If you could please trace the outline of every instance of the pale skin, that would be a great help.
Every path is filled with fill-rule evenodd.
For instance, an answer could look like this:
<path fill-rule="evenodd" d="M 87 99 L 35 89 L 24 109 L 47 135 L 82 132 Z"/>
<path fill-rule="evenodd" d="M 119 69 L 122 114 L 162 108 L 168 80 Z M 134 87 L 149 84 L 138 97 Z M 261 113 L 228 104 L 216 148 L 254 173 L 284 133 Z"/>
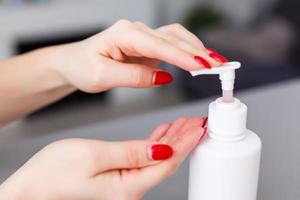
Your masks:
<path fill-rule="evenodd" d="M 120 20 L 105 31 L 79 42 L 40 49 L 35 51 L 6 60 L 0 61 L 0 125 L 4 125 L 18 118 L 26 115 L 42 107 L 54 102 L 75 91 L 79 90 L 90 93 L 97 93 L 117 87 L 149 88 L 160 86 L 155 83 L 157 72 L 162 70 L 156 66 L 161 60 L 187 71 L 205 69 L 203 65 L 195 61 L 194 56 L 200 56 L 208 62 L 210 66 L 216 67 L 222 64 L 209 56 L 209 52 L 198 38 L 180 25 L 176 24 L 152 29 L 139 22 L 132 22 L 125 20 Z M 71 199 L 135 200 L 139 199 L 149 190 L 174 172 L 180 164 L 198 143 L 204 133 L 203 124 L 204 118 L 181 118 L 172 123 L 160 125 L 147 139 L 139 141 L 112 142 L 78 139 L 72 139 L 59 141 L 49 145 L 39 152 L 5 182 L 0 186 L 0 199 L 20 199 L 27 200 L 44 199 L 48 200 Z M 173 150 L 173 155 L 166 160 L 154 161 L 149 154 L 149 147 L 157 143 L 168 144 Z"/>
<path fill-rule="evenodd" d="M 205 130 L 201 127 L 203 119 L 199 118 L 181 118 L 170 124 L 161 124 L 146 140 L 119 142 L 108 142 L 92 140 L 76 139 L 63 140 L 49 145 L 38 153 L 4 183 L 0 188 L 0 195 L 1 199 L 16 200 L 62 200 L 137 200 L 141 199 L 145 193 L 175 172 L 182 162 L 197 144 Z M 148 150 L 151 144 L 164 143 L 172 147 L 174 152 L 171 158 L 166 160 L 156 161 L 152 160 Z"/>

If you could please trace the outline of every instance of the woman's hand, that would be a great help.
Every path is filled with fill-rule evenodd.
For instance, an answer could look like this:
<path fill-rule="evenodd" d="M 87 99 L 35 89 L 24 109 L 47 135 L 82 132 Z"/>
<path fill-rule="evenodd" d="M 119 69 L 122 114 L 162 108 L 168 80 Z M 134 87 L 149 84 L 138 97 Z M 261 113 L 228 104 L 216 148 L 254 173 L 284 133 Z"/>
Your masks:
<path fill-rule="evenodd" d="M 198 143 L 204 133 L 204 129 L 206 118 L 181 118 L 170 124 L 164 124 L 158 127 L 150 136 L 147 140 L 120 142 L 107 142 L 94 140 L 74 139 L 64 140 L 50 144 L 38 153 L 4 183 L 0 186 L 0 199 L 19 200 L 59 200 L 63 199 L 82 200 L 86 199 L 93 200 L 138 200 L 149 190 L 170 175 L 175 172 L 177 168 Z"/>
<path fill-rule="evenodd" d="M 194 35 L 179 24 L 175 24 L 161 27 L 157 29 L 152 29 L 139 22 L 133 23 L 122 19 L 106 30 L 83 41 L 62 45 L 44 48 L 6 60 L 0 61 L 0 91 L 5 91 L 0 93 L 0 126 L 56 101 L 73 92 L 78 89 L 90 93 L 96 93 L 116 87 L 129 87 L 148 88 L 160 86 L 170 83 L 173 79 L 171 74 L 158 68 L 157 65 L 161 60 L 179 67 L 185 70 L 196 70 L 218 66 L 228 60 L 211 49 L 206 49 L 200 40 Z"/>
<path fill-rule="evenodd" d="M 157 29 L 152 29 L 139 22 L 132 23 L 126 20 L 120 20 L 114 25 L 102 32 L 83 41 L 57 47 L 53 65 L 62 78 L 72 85 L 81 90 L 94 93 L 99 92 L 115 87 L 153 87 L 170 83 L 172 80 L 172 75 L 157 68 L 157 64 L 162 61 L 172 64 L 186 70 L 196 70 L 218 66 L 228 60 L 213 50 L 206 49 L 200 40 L 194 35 L 179 24 L 164 26 Z"/>

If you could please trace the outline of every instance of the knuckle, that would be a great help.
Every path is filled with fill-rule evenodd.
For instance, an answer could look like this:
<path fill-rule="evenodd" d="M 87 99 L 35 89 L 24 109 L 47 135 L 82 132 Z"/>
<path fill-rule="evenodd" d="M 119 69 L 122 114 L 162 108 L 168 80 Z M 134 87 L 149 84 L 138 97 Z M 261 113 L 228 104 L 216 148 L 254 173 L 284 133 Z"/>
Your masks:
<path fill-rule="evenodd" d="M 146 27 L 148 26 L 143 23 L 139 21 L 137 21 L 133 23 L 137 29 L 142 30 L 146 30 L 150 28 Z"/>
<path fill-rule="evenodd" d="M 138 152 L 136 150 L 133 146 L 134 145 L 130 146 L 129 146 L 126 152 L 126 157 L 127 161 L 130 166 L 140 166 L 140 161 L 138 156 Z"/>
<path fill-rule="evenodd" d="M 145 83 L 146 78 L 146 74 L 145 72 L 142 68 L 138 68 L 134 70 L 132 74 L 132 78 L 133 84 L 139 86 Z"/>
<path fill-rule="evenodd" d="M 124 19 L 122 19 L 118 20 L 115 24 L 115 26 L 122 27 L 128 27 L 132 26 L 132 22 L 128 20 Z"/>
<path fill-rule="evenodd" d="M 157 49 L 158 49 L 167 48 L 165 47 L 167 43 L 168 46 L 169 45 L 167 40 L 164 39 L 159 37 L 155 37 L 153 40 L 153 46 L 157 47 L 156 48 L 156 50 L 153 51 L 157 51 Z"/>
<path fill-rule="evenodd" d="M 134 24 L 141 26 L 145 26 L 145 24 L 139 21 L 135 21 Z"/>
<path fill-rule="evenodd" d="M 175 30 L 182 31 L 180 30 L 185 30 L 185 27 L 178 23 L 174 23 L 176 24 L 172 24 L 172 29 Z"/>

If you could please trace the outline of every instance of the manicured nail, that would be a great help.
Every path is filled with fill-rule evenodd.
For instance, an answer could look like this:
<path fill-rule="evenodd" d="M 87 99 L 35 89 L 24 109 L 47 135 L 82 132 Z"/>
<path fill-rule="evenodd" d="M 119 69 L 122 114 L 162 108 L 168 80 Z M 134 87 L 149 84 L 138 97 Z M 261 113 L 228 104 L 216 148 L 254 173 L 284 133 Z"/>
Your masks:
<path fill-rule="evenodd" d="M 204 127 L 204 129 L 203 133 L 199 139 L 200 142 L 205 136 L 207 132 L 207 127 Z"/>
<path fill-rule="evenodd" d="M 208 119 L 208 117 L 204 117 L 203 120 L 202 127 L 205 127 L 207 123 Z"/>
<path fill-rule="evenodd" d="M 228 59 L 221 55 L 215 52 L 213 52 L 209 54 L 209 56 L 218 62 L 220 62 L 224 63 L 228 62 Z"/>
<path fill-rule="evenodd" d="M 173 80 L 173 78 L 171 74 L 167 72 L 161 71 L 157 71 L 156 73 L 155 71 L 154 80 L 154 84 L 157 85 L 165 85 L 171 83 Z"/>
<path fill-rule="evenodd" d="M 211 69 L 211 67 L 209 63 L 203 58 L 199 56 L 194 56 L 195 61 L 202 65 L 204 67 L 208 69 Z"/>
<path fill-rule="evenodd" d="M 217 54 L 219 53 L 215 50 L 211 48 L 205 48 L 209 51 L 211 52 L 209 53 L 217 53 Z"/>
<path fill-rule="evenodd" d="M 149 153 L 149 155 L 150 159 L 155 160 L 165 160 L 169 158 L 173 155 L 173 150 L 169 145 L 163 144 L 156 144 L 151 146 L 148 153 Z"/>

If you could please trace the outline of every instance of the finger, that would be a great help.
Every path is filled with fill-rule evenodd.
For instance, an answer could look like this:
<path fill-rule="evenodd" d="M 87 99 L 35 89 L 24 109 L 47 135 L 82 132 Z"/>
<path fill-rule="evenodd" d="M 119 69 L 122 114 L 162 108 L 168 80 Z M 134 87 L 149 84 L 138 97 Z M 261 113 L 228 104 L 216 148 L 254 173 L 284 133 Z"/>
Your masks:
<path fill-rule="evenodd" d="M 196 117 L 192 118 L 180 118 L 178 119 L 173 123 L 172 124 L 165 133 L 166 134 L 159 134 L 160 138 L 157 137 L 157 141 L 167 144 L 172 144 L 180 135 L 181 134 L 186 132 L 186 130 L 192 127 L 198 126 L 205 127 L 208 119 L 207 117 L 198 118 L 200 117 Z"/>
<path fill-rule="evenodd" d="M 176 137 L 176 135 L 184 125 L 187 121 L 189 119 L 185 118 L 179 118 L 173 123 L 172 123 L 171 127 L 170 127 L 165 135 L 163 135 L 163 137 L 158 141 L 161 143 L 168 144 L 172 139 L 172 138 Z"/>
<path fill-rule="evenodd" d="M 162 32 L 169 34 L 171 34 L 178 37 L 179 38 L 188 42 L 192 45 L 199 49 L 205 49 L 205 47 L 201 41 L 202 40 L 199 40 L 197 36 L 196 36 L 185 28 L 185 27 L 179 24 L 170 24 L 172 25 L 168 25 L 157 28 L 156 30 Z"/>
<path fill-rule="evenodd" d="M 164 38 L 166 40 L 175 45 L 179 48 L 185 51 L 189 52 L 194 55 L 197 56 L 198 59 L 196 59 L 198 63 L 205 67 L 208 68 L 220 66 L 222 63 L 223 62 L 219 62 L 212 58 L 205 48 L 196 48 L 188 42 L 177 37 L 173 35 L 164 33 L 160 33 L 160 37 Z M 200 56 L 200 60 L 199 58 Z"/>
<path fill-rule="evenodd" d="M 150 135 L 148 139 L 151 141 L 157 141 L 164 135 L 165 135 L 169 128 L 170 128 L 171 124 L 165 123 L 167 124 L 162 124 L 155 129 Z"/>
<path fill-rule="evenodd" d="M 209 57 L 209 59 L 212 59 L 217 62 L 220 63 L 228 62 L 228 59 L 221 55 L 217 52 L 214 50 L 209 48 L 205 48 L 205 47 L 201 41 L 192 33 L 189 31 L 183 26 L 179 24 L 171 24 L 173 25 L 169 25 L 161 27 L 157 29 L 155 29 L 159 32 L 166 33 L 164 34 L 171 35 L 179 39 L 180 40 L 184 41 L 190 45 L 195 49 L 201 50 L 204 52 L 206 52 Z"/>
<path fill-rule="evenodd" d="M 152 165 L 162 160 L 165 160 L 171 157 L 173 153 L 173 149 L 169 145 L 157 143 L 146 140 L 136 140 L 138 141 L 114 142 L 99 142 L 95 147 L 95 165 L 95 174 L 109 170 L 118 169 L 122 169 L 139 168 Z"/>
<path fill-rule="evenodd" d="M 123 87 L 144 88 L 151 87 L 169 84 L 174 80 L 171 74 L 165 71 L 149 67 L 144 65 L 138 64 L 130 64 L 122 63 L 115 61 L 111 60 L 107 58 L 105 64 L 111 68 L 106 71 L 104 76 L 109 78 L 103 78 L 102 83 L 101 81 L 102 86 L 113 87 Z"/>
<path fill-rule="evenodd" d="M 159 60 L 155 59 L 148 58 L 144 57 L 127 57 L 124 62 L 126 63 L 135 64 L 140 64 L 145 65 L 151 67 L 157 67 L 157 66 L 160 62 Z"/>
<path fill-rule="evenodd" d="M 153 29 L 152 29 L 145 24 L 139 21 L 134 22 L 134 24 L 141 30 L 147 33 L 153 34 Z"/>
<path fill-rule="evenodd" d="M 157 36 L 161 37 L 160 36 L 157 32 L 161 32 L 179 39 L 180 40 L 184 41 L 190 45 L 195 47 L 195 49 L 200 49 L 204 51 L 206 49 L 203 44 L 194 34 L 189 31 L 183 26 L 179 24 L 173 24 L 160 27 L 154 30 L 150 28 L 144 24 L 140 22 L 135 22 L 134 24 L 140 28 L 142 30 L 148 33 Z"/>
<path fill-rule="evenodd" d="M 171 138 L 170 139 L 167 144 L 172 145 L 176 142 L 178 138 L 180 138 L 190 129 L 194 127 L 199 127 L 199 126 L 203 127 L 203 124 L 205 120 L 204 118 L 195 117 L 193 118 L 189 118 L 186 122 L 175 135 Z"/>
<path fill-rule="evenodd" d="M 119 47 L 126 55 L 131 56 L 139 56 L 151 58 L 161 60 L 166 62 L 177 66 L 188 71 L 193 70 L 197 70 L 204 68 L 204 67 L 195 61 L 194 57 L 195 55 L 188 51 L 183 51 L 185 50 L 179 48 L 175 45 L 164 39 L 160 37 L 156 37 L 143 31 L 137 30 L 129 32 L 131 34 L 123 34 L 122 36 L 116 43 Z M 133 42 L 132 38 L 136 38 Z"/>
<path fill-rule="evenodd" d="M 167 40 L 173 43 L 174 41 L 175 40 L 170 40 L 170 36 L 169 38 L 168 35 L 173 35 L 174 38 L 176 38 L 180 39 L 184 41 L 190 41 L 187 43 L 191 43 L 191 40 L 184 40 L 181 36 L 181 34 L 176 34 L 174 33 L 179 32 L 179 28 L 177 28 L 177 25 L 173 24 L 174 25 L 169 25 L 158 28 L 154 30 L 150 28 L 144 24 L 140 22 L 135 22 L 134 24 L 140 28 L 143 31 L 149 34 L 154 36 L 155 37 L 159 37 Z M 200 42 L 203 45 L 199 47 L 199 49 L 205 49 L 205 48 L 202 43 Z M 162 34 L 167 36 L 165 37 L 164 37 L 160 34 L 159 34 L 160 32 L 165 34 Z M 184 27 L 182 26 L 178 24 L 178 27 Z M 177 46 L 182 49 L 179 45 Z M 175 29 L 174 31 L 172 30 Z M 198 41 L 200 41 L 199 39 Z M 177 37 L 174 37 L 175 36 Z"/>
<path fill-rule="evenodd" d="M 184 136 L 173 145 L 174 153 L 174 155 L 169 159 L 156 165 L 151 166 L 143 168 L 140 171 L 139 176 L 135 177 L 135 180 L 136 184 L 143 183 L 147 189 L 149 189 L 153 187 L 175 172 L 182 162 L 195 147 L 198 143 L 199 140 L 203 134 L 204 130 L 202 127 L 198 126 L 192 128 L 188 130 Z"/>
<path fill-rule="evenodd" d="M 181 132 L 185 132 L 192 127 L 197 126 L 206 127 L 207 123 L 208 117 L 204 116 L 206 117 L 202 117 L 200 118 L 198 117 L 190 118 L 188 122 L 181 128 Z"/>

